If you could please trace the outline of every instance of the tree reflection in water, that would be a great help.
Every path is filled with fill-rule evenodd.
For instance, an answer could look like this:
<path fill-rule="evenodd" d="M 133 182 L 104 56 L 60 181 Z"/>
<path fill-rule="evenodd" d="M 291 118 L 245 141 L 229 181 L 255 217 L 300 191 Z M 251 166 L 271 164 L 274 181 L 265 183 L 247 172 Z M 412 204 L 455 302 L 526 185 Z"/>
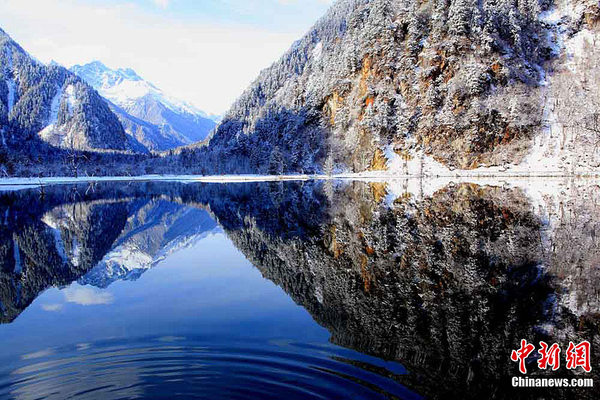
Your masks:
<path fill-rule="evenodd" d="M 510 392 L 510 377 L 518 375 L 517 366 L 510 361 L 510 353 L 524 337 L 535 344 L 541 340 L 566 346 L 569 341 L 589 340 L 592 344 L 592 364 L 596 367 L 595 351 L 598 347 L 598 274 L 600 213 L 594 200 L 595 188 L 587 189 L 562 202 L 531 200 L 519 189 L 468 184 L 450 185 L 426 196 L 408 192 L 394 196 L 386 183 L 311 181 L 225 184 L 136 183 L 46 187 L 42 197 L 37 189 L 0 194 L 0 322 L 11 323 L 46 288 L 66 285 L 76 280 L 104 288 L 116 280 L 135 280 L 159 259 L 191 238 L 215 229 L 223 229 L 239 250 L 270 280 L 278 285 L 330 332 L 333 343 L 405 365 L 409 373 L 393 377 L 409 388 L 430 398 L 499 398 Z M 545 390 L 535 392 L 542 397 L 591 396 L 590 391 Z M 515 398 L 530 398 L 532 393 L 522 389 L 509 394 Z M 531 358 L 530 376 L 543 376 Z M 573 375 L 564 370 L 547 376 L 562 377 Z M 126 249 L 129 258 L 120 257 Z"/>

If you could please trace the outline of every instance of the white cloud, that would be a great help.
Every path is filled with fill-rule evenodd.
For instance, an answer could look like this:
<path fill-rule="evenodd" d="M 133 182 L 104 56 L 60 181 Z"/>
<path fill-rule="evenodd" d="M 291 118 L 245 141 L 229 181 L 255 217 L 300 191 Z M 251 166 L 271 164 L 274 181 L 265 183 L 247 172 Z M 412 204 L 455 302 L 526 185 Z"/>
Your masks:
<path fill-rule="evenodd" d="M 161 13 L 154 13 L 130 3 L 109 6 L 86 3 L 74 0 L 0 0 L 0 26 L 34 56 L 44 62 L 54 60 L 66 66 L 99 59 L 111 67 L 131 67 L 143 77 L 152 82 L 171 95 L 185 99 L 207 112 L 221 113 L 227 110 L 231 104 L 257 76 L 259 72 L 280 57 L 299 36 L 300 32 L 275 32 L 242 24 L 208 23 L 184 18 L 176 19 Z M 161 0 L 161 4 L 168 5 L 168 1 Z"/>
<path fill-rule="evenodd" d="M 153 0 L 154 4 L 158 5 L 157 6 L 162 8 L 165 9 L 169 6 L 170 2 L 170 0 Z"/>
<path fill-rule="evenodd" d="M 62 304 L 42 304 L 42 306 L 41 306 L 44 311 L 51 312 L 56 312 L 61 311 L 63 307 Z"/>
<path fill-rule="evenodd" d="M 102 291 L 89 287 L 70 287 L 62 291 L 67 302 L 84 306 L 99 305 L 110 304 L 114 301 L 114 297 L 111 293 Z"/>
<path fill-rule="evenodd" d="M 276 0 L 278 3 L 283 4 L 295 4 L 300 3 L 306 1 L 304 0 Z M 331 4 L 336 0 L 316 0 L 317 2 L 325 4 Z"/>

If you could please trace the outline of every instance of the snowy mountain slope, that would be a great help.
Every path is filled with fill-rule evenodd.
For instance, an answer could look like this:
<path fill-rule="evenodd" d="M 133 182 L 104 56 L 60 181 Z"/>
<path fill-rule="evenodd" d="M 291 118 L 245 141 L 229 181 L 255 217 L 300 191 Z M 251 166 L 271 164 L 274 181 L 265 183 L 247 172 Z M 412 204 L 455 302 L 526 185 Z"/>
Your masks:
<path fill-rule="evenodd" d="M 445 171 L 472 170 L 491 167 L 504 170 L 520 163 L 524 172 L 538 168 L 572 174 L 578 165 L 594 169 L 600 159 L 598 104 L 600 85 L 595 75 L 600 58 L 596 53 L 599 15 L 598 2 L 593 0 L 562 0 L 555 3 L 541 0 L 495 1 L 432 0 L 424 2 L 409 0 L 342 0 L 335 3 L 327 14 L 279 60 L 265 70 L 235 103 L 215 132 L 209 146 L 196 150 L 195 160 L 216 172 L 233 173 L 284 173 L 341 171 L 354 172 L 390 170 L 390 159 L 398 158 L 396 173 L 411 169 L 418 174 L 426 163 L 443 167 Z M 548 154 L 555 162 L 544 166 Z"/>
<path fill-rule="evenodd" d="M 506 161 L 495 166 L 480 166 L 468 171 L 469 176 L 504 174 L 527 175 L 577 175 L 596 174 L 600 172 L 600 112 L 600 72 L 594 67 L 600 63 L 600 5 L 594 0 L 577 1 L 561 0 L 539 16 L 547 31 L 552 47 L 552 59 L 545 64 L 538 94 L 540 101 L 540 124 L 537 134 L 533 136 L 524 157 L 520 159 L 511 159 L 509 154 L 504 154 Z M 388 170 L 390 174 L 451 176 L 461 172 L 449 168 L 424 155 L 408 161 L 389 148 L 386 153 Z"/>
<path fill-rule="evenodd" d="M 119 108 L 119 117 L 128 133 L 151 150 L 167 150 L 180 146 L 204 140 L 217 124 L 205 114 L 190 104 L 167 95 L 153 84 L 143 79 L 132 69 L 122 69 L 112 70 L 97 60 L 89 64 L 72 66 L 71 70 L 95 88 L 107 99 Z M 153 125 L 152 130 L 140 121 Z"/>
<path fill-rule="evenodd" d="M 125 110 L 117 105 L 107 100 L 109 106 L 113 112 L 119 119 L 126 132 L 133 142 L 137 143 L 137 145 L 145 151 L 152 150 L 158 150 L 174 148 L 182 145 L 181 141 L 175 137 L 163 131 L 160 127 L 133 116 Z"/>
<path fill-rule="evenodd" d="M 130 142 L 118 120 L 98 93 L 71 72 L 57 65 L 45 66 L 33 58 L 7 35 L 4 31 L 0 30 L 0 124 L 1 142 L 3 146 L 21 146 L 25 143 L 40 139 L 54 146 L 88 150 L 132 150 Z"/>

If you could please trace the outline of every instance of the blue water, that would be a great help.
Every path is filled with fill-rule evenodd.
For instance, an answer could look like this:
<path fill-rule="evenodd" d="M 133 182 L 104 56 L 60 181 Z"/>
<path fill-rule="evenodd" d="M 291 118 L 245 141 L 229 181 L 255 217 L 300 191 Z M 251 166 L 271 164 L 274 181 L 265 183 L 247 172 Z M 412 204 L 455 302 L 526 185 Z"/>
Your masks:
<path fill-rule="evenodd" d="M 331 344 L 329 332 L 314 321 L 304 308 L 294 303 L 284 291 L 262 275 L 233 244 L 216 222 L 206 223 L 208 212 L 199 211 L 208 230 L 191 243 L 173 251 L 133 280 L 116 280 L 104 288 L 82 283 L 94 270 L 73 283 L 45 290 L 11 323 L 0 326 L 0 397 L 20 399 L 119 399 L 123 398 L 286 399 L 344 399 L 415 398 L 419 397 L 395 381 L 392 376 L 407 373 L 399 363 L 385 361 Z M 148 218 L 133 232 L 140 231 L 161 218 Z M 161 212 L 173 207 L 167 202 L 158 202 Z M 195 226 L 189 226 L 179 233 L 184 234 Z"/>
<path fill-rule="evenodd" d="M 67 185 L 0 193 L 0 399 L 275 399 L 279 400 L 464 399 L 598 399 L 598 389 L 554 389 L 527 390 L 511 388 L 511 378 L 520 372 L 509 356 L 522 340 L 562 344 L 591 341 L 593 373 L 537 371 L 535 356 L 527 360 L 530 376 L 594 378 L 600 369 L 596 355 L 600 345 L 598 302 L 596 286 L 600 213 L 587 196 L 575 197 L 556 214 L 541 209 L 516 188 L 451 185 L 427 196 L 393 193 L 385 183 L 311 181 L 225 184 L 146 182 Z"/>

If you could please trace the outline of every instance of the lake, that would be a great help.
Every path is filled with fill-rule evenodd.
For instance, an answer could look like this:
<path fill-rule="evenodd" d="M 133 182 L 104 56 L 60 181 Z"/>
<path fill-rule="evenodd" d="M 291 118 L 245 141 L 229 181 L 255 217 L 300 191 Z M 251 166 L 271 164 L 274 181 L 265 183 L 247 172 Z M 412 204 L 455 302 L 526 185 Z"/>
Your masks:
<path fill-rule="evenodd" d="M 513 388 L 512 377 L 594 378 L 600 368 L 596 354 L 600 347 L 600 187 L 592 182 L 554 179 L 540 182 L 461 183 L 410 181 L 323 181 L 224 183 L 160 182 L 111 182 L 58 185 L 0 192 L 0 399 L 119 399 L 142 398 L 260 399 L 369 399 L 598 398 L 596 388 Z M 566 356 L 568 343 L 591 342 L 591 373 L 563 365 L 556 371 L 539 369 L 535 351 L 524 361 L 528 374 L 519 373 L 519 364 L 510 358 L 523 339 L 536 345 L 541 341 L 559 344 Z"/>

